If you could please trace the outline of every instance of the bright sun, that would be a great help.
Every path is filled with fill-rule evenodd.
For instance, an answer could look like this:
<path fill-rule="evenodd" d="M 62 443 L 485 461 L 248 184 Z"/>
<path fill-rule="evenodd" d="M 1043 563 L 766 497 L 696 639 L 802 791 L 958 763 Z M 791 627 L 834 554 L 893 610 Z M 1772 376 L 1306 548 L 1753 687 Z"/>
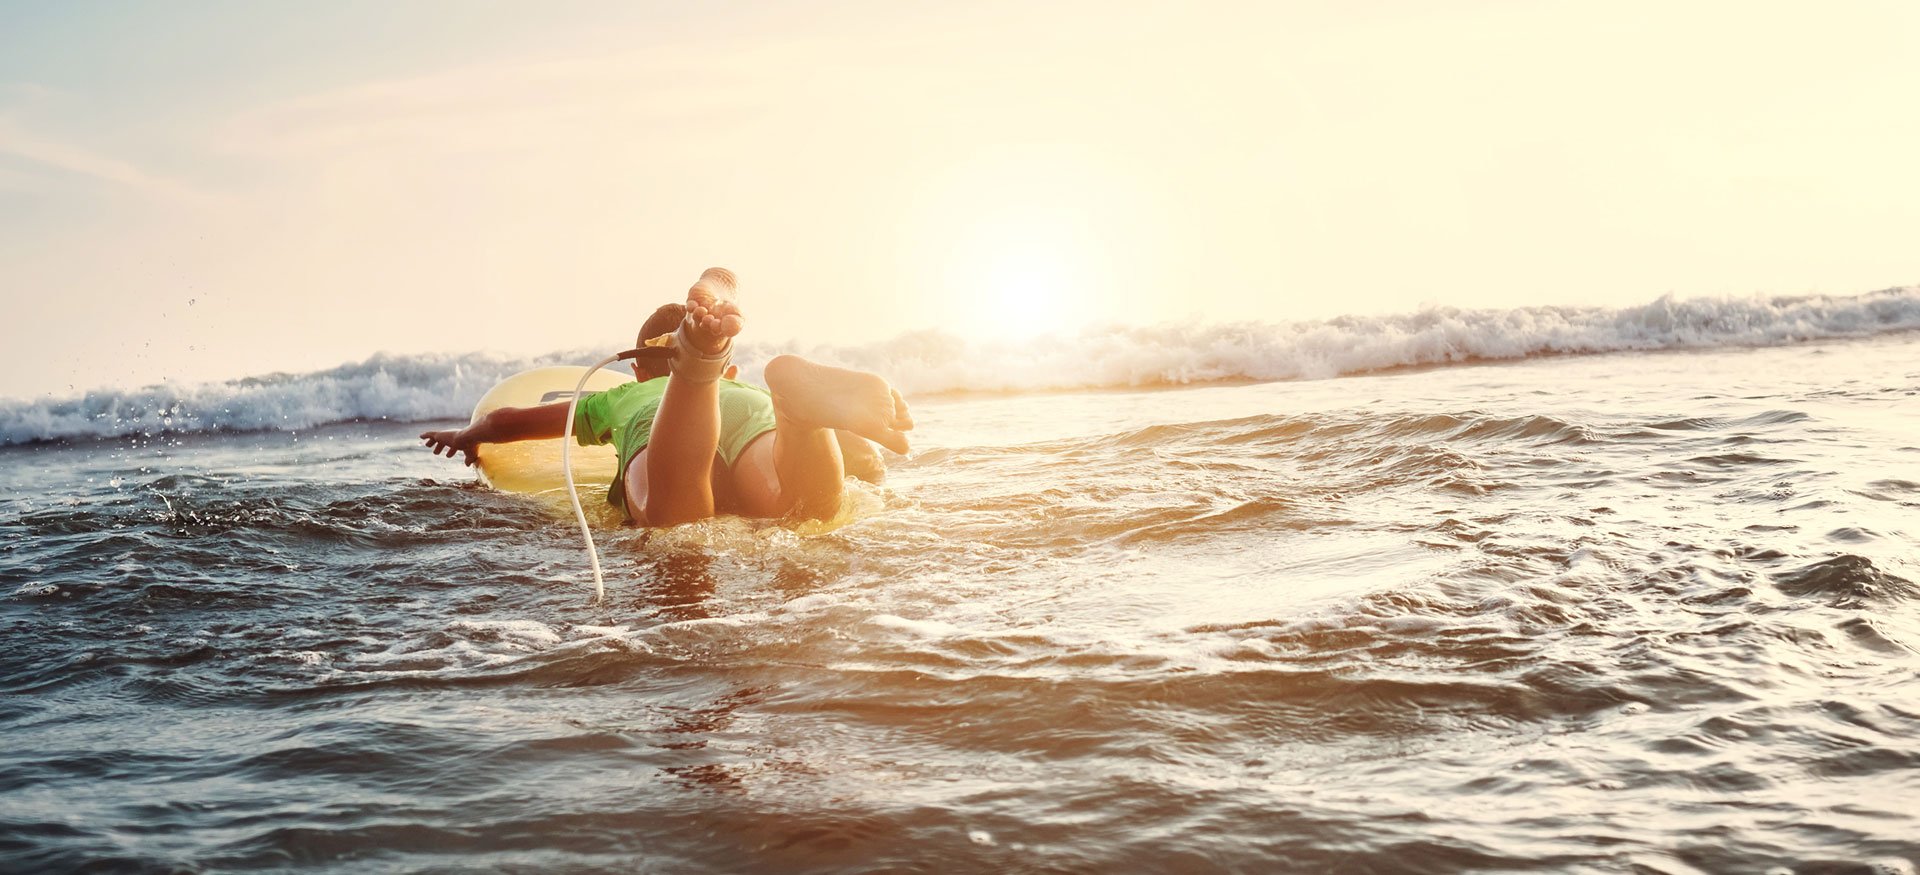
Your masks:
<path fill-rule="evenodd" d="M 1102 181 L 1071 157 L 1023 149 L 976 157 L 935 175 L 921 199 L 911 248 L 924 275 L 937 279 L 937 293 L 929 297 L 926 317 L 942 329 L 965 336 L 1027 338 L 1048 333 L 1069 334 L 1110 315 L 1094 312 L 1099 286 L 1107 271 L 1095 225 L 1109 208 Z"/>
<path fill-rule="evenodd" d="M 986 220 L 967 246 L 957 248 L 949 274 L 951 286 L 973 298 L 975 312 L 960 322 L 968 329 L 1024 337 L 1075 330 L 1087 320 L 1085 282 L 1088 254 L 1061 218 L 1030 214 Z"/>

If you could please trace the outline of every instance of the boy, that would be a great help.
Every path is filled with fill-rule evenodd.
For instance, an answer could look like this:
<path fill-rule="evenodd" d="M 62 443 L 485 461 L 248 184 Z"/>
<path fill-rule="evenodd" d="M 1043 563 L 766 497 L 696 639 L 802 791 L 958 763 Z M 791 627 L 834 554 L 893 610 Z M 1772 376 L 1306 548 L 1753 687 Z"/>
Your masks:
<path fill-rule="evenodd" d="M 912 422 L 905 401 L 879 375 L 826 366 L 789 355 L 775 357 L 765 366 L 766 390 L 729 380 L 732 343 L 745 323 L 732 272 L 712 267 L 689 290 L 685 305 L 662 307 L 642 330 L 642 340 L 677 322 L 668 345 L 675 352 L 662 376 L 658 360 L 635 360 L 636 382 L 582 399 L 575 423 L 576 438 L 583 444 L 615 443 L 620 451 L 620 470 L 609 498 L 637 526 L 667 526 L 709 518 L 720 510 L 750 517 L 824 519 L 837 513 L 849 464 L 843 445 L 858 449 L 853 470 L 864 477 L 874 473 L 878 460 L 862 440 L 847 440 L 841 431 L 905 454 Z M 565 425 L 566 402 L 527 408 L 502 408 L 463 429 L 422 433 L 423 442 L 435 453 L 462 453 L 471 465 L 477 444 L 562 437 Z"/>

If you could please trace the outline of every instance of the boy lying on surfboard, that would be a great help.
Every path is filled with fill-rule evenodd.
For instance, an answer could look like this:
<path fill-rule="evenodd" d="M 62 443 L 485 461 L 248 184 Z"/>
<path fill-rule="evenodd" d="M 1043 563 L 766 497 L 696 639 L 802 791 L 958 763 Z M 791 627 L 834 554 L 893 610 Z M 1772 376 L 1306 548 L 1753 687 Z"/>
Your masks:
<path fill-rule="evenodd" d="M 669 304 L 657 310 L 640 332 L 642 344 L 672 348 L 672 357 L 632 361 L 637 381 L 581 399 L 575 418 L 574 435 L 582 445 L 613 443 L 618 450 L 619 468 L 608 499 L 636 526 L 668 526 L 712 517 L 718 512 L 765 518 L 826 519 L 838 512 L 847 473 L 877 482 L 884 469 L 867 439 L 903 455 L 910 448 L 904 432 L 914 427 L 905 403 L 883 378 L 871 373 L 826 366 L 791 355 L 778 356 L 765 365 L 766 390 L 732 380 L 731 345 L 744 326 L 734 275 L 724 268 L 710 268 L 689 290 L 685 304 Z M 474 464 L 477 445 L 563 437 L 567 402 L 495 410 L 463 429 L 425 432 L 420 437 L 430 450 Z"/>

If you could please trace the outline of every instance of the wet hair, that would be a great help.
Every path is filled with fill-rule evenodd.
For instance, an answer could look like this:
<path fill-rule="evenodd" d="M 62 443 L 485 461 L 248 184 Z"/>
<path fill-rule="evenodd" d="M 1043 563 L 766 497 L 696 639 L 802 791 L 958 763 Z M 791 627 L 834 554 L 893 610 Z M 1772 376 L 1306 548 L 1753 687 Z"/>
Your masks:
<path fill-rule="evenodd" d="M 678 303 L 669 303 L 658 308 L 643 324 L 637 336 L 635 345 L 639 346 L 649 339 L 674 332 L 685 318 L 685 305 Z M 651 358 L 635 359 L 635 365 L 642 371 L 653 377 L 667 376 L 670 372 L 667 359 Z"/>

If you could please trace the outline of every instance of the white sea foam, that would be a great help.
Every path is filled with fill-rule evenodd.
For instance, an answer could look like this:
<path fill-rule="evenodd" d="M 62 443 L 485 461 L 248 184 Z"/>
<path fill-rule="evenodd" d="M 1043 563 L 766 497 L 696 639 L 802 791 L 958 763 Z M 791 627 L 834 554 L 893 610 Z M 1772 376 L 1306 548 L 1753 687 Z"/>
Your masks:
<path fill-rule="evenodd" d="M 1012 392 L 1189 384 L 1225 380 L 1316 379 L 1391 368 L 1560 354 L 1769 345 L 1920 329 L 1920 285 L 1845 297 L 1673 299 L 1622 309 L 1541 306 L 1500 310 L 1429 309 L 1407 314 L 1290 323 L 1178 324 L 1091 329 L 1070 337 L 1033 342 L 971 342 L 940 332 L 917 332 L 862 346 L 821 346 L 796 350 L 819 360 L 883 373 L 908 395 L 964 391 Z M 464 418 L 487 388 L 508 375 L 539 365 L 588 363 L 606 351 L 580 350 L 527 359 L 483 355 L 386 355 L 309 374 L 276 374 L 211 384 L 91 392 L 76 398 L 0 402 L 0 446 L 42 441 L 227 431 L 296 430 L 355 420 L 427 421 Z M 761 363 L 782 349 L 744 342 L 736 355 L 747 380 L 758 380 Z"/>
<path fill-rule="evenodd" d="M 967 343 L 939 334 L 910 335 L 866 348 L 808 350 L 809 356 L 882 373 L 909 394 L 962 390 L 1017 391 L 1171 385 L 1227 380 L 1319 379 L 1391 368 L 1574 353 L 1776 345 L 1814 339 L 1854 337 L 1920 328 L 1920 285 L 1848 297 L 1745 298 L 1677 300 L 1668 296 L 1639 307 L 1612 309 L 1544 306 L 1501 310 L 1430 309 L 1408 314 L 1293 323 L 1179 324 L 1091 330 L 1057 343 Z"/>
<path fill-rule="evenodd" d="M 449 625 L 449 631 L 463 634 L 480 641 L 496 641 L 518 649 L 539 650 L 561 643 L 561 636 L 547 625 L 534 620 L 458 620 Z"/>
<path fill-rule="evenodd" d="M 939 638 L 956 636 L 961 633 L 960 628 L 951 624 L 936 620 L 916 620 L 889 614 L 880 614 L 869 618 L 867 622 L 876 627 L 903 632 L 914 637 L 929 638 Z"/>
<path fill-rule="evenodd" d="M 218 383 L 90 392 L 77 398 L 0 402 L 0 445 L 59 439 L 102 438 L 227 431 L 300 430 L 342 421 L 390 419 L 407 421 L 464 417 L 484 392 L 505 376 L 554 361 L 515 359 L 484 355 L 381 356 L 309 374 L 273 374 Z"/>

